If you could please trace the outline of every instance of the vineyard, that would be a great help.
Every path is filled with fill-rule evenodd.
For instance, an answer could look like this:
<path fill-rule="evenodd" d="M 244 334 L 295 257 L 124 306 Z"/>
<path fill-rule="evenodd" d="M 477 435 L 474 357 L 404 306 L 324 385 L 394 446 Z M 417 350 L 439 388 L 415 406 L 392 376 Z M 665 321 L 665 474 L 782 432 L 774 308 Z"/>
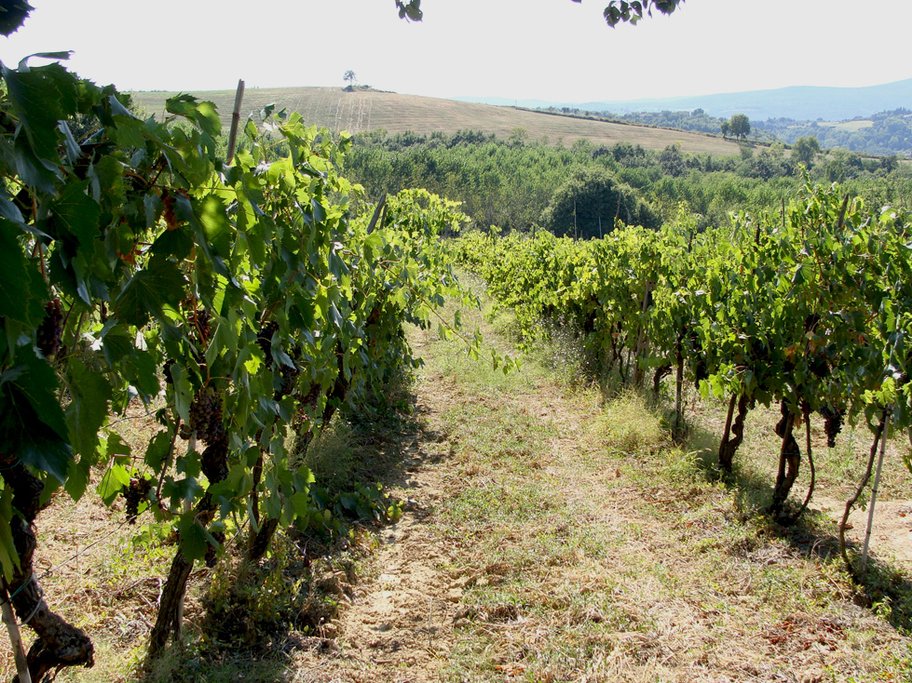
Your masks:
<path fill-rule="evenodd" d="M 57 608 L 78 592 L 50 576 L 96 548 L 98 565 L 128 565 L 129 585 L 103 591 L 82 575 L 72 580 L 108 610 L 132 590 L 144 601 L 107 657 L 126 647 L 143 655 L 118 669 L 117 680 L 203 680 L 242 643 L 248 660 L 281 652 L 283 669 L 248 675 L 255 680 L 690 680 L 724 670 L 728 680 L 772 680 L 795 652 L 818 646 L 840 652 L 807 680 L 908 675 L 909 581 L 869 555 L 869 538 L 846 537 L 862 503 L 874 511 L 885 452 L 902 453 L 912 425 L 912 227 L 907 213 L 808 182 L 802 195 L 776 212 L 738 215 L 725 227 L 704 228 L 685 206 L 659 229 L 617 225 L 602 238 L 582 241 L 541 231 L 500 235 L 497 229 L 471 230 L 459 204 L 417 188 L 373 199 L 345 173 L 352 141 L 267 105 L 241 125 L 238 142 L 225 145 L 217 106 L 184 94 L 167 99 L 163 117 L 139 118 L 127 96 L 73 75 L 50 53 L 48 65 L 0 65 L 0 324 L 0 601 L 12 649 L 5 673 L 36 682 L 71 675 L 98 660 L 90 617 Z M 829 451 L 848 433 L 866 440 L 863 460 L 836 489 L 847 494 L 830 554 L 785 550 L 790 533 L 807 533 L 816 481 L 838 479 L 815 452 L 814 422 L 823 424 Z M 667 605 L 678 600 L 705 618 L 749 619 L 778 598 L 790 611 L 760 625 L 776 666 L 722 656 L 732 630 L 715 630 L 702 652 L 691 651 Z M 776 419 L 762 442 L 776 445 L 777 471 L 763 508 L 735 515 L 744 440 L 772 414 Z M 672 580 L 654 552 L 669 562 L 741 556 L 750 569 L 730 570 L 753 603 L 725 602 L 733 594 L 686 575 Z M 690 440 L 718 405 L 725 418 L 710 467 L 697 468 Z M 357 432 L 369 482 L 344 472 L 331 439 Z M 752 576 L 781 570 L 755 549 L 770 550 L 802 585 L 753 594 Z M 353 599 L 357 560 L 333 564 L 343 554 L 379 558 L 379 575 L 361 603 Z M 536 356 L 560 348 L 580 359 L 567 387 Z M 320 617 L 279 604 L 292 592 L 319 602 Z M 78 515 L 100 519 L 91 538 L 77 538 Z M 53 568 L 42 556 L 44 540 L 67 551 Z M 647 608 L 630 596 L 639 590 L 662 598 Z M 116 554 L 103 541 L 121 535 L 129 539 Z M 338 636 L 350 657 L 328 658 Z M 810 473 L 807 492 L 794 490 L 804 468 Z M 180 661 L 175 672 L 159 674 L 169 656 Z M 185 614 L 193 590 L 206 594 Z M 489 296 L 497 311 L 481 315 Z"/>
<path fill-rule="evenodd" d="M 15 69 L 4 67 L 2 235 L 3 243 L 2 437 L 0 554 L 5 603 L 38 634 L 28 653 L 28 669 L 36 682 L 60 667 L 93 664 L 90 636 L 60 618 L 45 601 L 32 561 L 37 544 L 34 521 L 58 486 L 75 501 L 96 494 L 109 506 L 122 497 L 130 523 L 144 515 L 172 526 L 178 541 L 150 639 L 149 655 L 154 658 L 181 628 L 182 602 L 194 563 L 217 564 L 226 538 L 244 534 L 247 557 L 254 562 L 268 553 L 277 527 L 323 525 L 331 513 L 311 492 L 312 476 L 300 459 L 340 405 L 368 404 L 402 368 L 415 363 L 401 330 L 406 321 L 426 326 L 445 297 L 463 297 L 438 236 L 464 220 L 452 204 L 422 191 L 405 192 L 374 205 L 339 172 L 347 139 L 337 142 L 293 116 L 268 123 L 268 132 L 248 124 L 234 159 L 225 162 L 217 114 L 211 104 L 185 96 L 169 100 L 167 121 L 139 120 L 113 91 L 79 79 L 57 64 L 33 68 L 25 61 Z M 159 427 L 137 453 L 112 426 L 138 402 L 153 407 Z"/>
<path fill-rule="evenodd" d="M 774 431 L 780 442 L 779 464 L 769 510 L 781 523 L 792 524 L 812 499 L 815 472 L 811 436 L 811 416 L 818 413 L 825 421 L 828 447 L 832 448 L 844 421 L 862 421 L 870 429 L 872 442 L 866 472 L 855 496 L 846 505 L 843 524 L 866 486 L 889 426 L 901 434 L 909 431 L 909 293 L 910 271 L 908 218 L 890 208 L 868 210 L 860 199 L 842 196 L 838 189 L 805 188 L 805 197 L 773 216 L 738 215 L 728 227 L 698 232 L 686 214 L 658 231 L 623 226 L 601 240 L 580 242 L 543 233 L 502 238 L 477 233 L 461 239 L 457 248 L 464 264 L 482 275 L 494 297 L 516 312 L 519 331 L 527 340 L 540 333 L 542 320 L 581 331 L 581 341 L 596 361 L 596 375 L 642 388 L 648 376 L 657 397 L 663 377 L 674 376 L 673 432 L 680 437 L 686 429 L 682 399 L 684 382 L 694 383 L 704 396 L 728 400 L 728 412 L 718 451 L 718 469 L 731 475 L 749 411 L 757 405 L 776 405 L 782 416 Z M 802 462 L 800 425 L 812 483 L 799 506 L 789 506 L 789 497 Z M 850 564 L 843 537 L 842 554 Z"/>

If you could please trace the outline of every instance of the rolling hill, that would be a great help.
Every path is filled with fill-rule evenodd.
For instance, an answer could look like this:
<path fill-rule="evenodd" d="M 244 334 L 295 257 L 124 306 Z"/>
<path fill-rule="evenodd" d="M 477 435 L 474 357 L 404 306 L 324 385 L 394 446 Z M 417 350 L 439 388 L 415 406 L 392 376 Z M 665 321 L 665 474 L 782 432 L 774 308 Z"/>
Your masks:
<path fill-rule="evenodd" d="M 380 129 L 393 133 L 410 131 L 423 134 L 439 131 L 447 133 L 470 129 L 507 137 L 522 128 L 529 138 L 570 145 L 579 140 L 586 140 L 595 145 L 611 145 L 622 142 L 639 145 L 657 151 L 675 143 L 685 152 L 719 155 L 735 155 L 739 153 L 738 144 L 720 137 L 680 131 L 575 118 L 512 108 L 369 90 L 346 91 L 334 88 L 303 87 L 275 89 L 248 89 L 245 94 L 242 119 L 271 103 L 288 110 L 300 112 L 306 121 L 338 131 L 345 130 L 356 133 Z M 176 93 L 156 92 L 133 92 L 132 96 L 137 107 L 148 114 L 163 114 L 165 99 Z M 229 123 L 234 97 L 234 91 L 210 91 L 191 93 L 217 104 L 224 126 Z"/>
<path fill-rule="evenodd" d="M 564 107 L 619 114 L 644 111 L 672 111 L 701 109 L 713 116 L 728 117 L 736 113 L 745 113 L 752 121 L 773 118 L 788 118 L 798 120 L 841 120 L 867 116 L 877 112 L 912 107 L 912 78 L 891 83 L 862 87 L 833 87 L 799 86 L 775 89 L 668 98 L 561 103 L 532 100 L 518 102 L 483 98 L 461 98 L 470 101 L 478 101 L 493 104 L 507 104 L 539 108 Z"/>

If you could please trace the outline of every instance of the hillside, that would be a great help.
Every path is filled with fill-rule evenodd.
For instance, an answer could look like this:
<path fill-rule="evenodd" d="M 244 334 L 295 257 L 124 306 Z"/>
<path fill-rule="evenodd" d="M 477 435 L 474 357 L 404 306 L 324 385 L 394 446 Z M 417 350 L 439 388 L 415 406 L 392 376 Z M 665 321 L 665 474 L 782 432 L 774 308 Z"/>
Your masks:
<path fill-rule="evenodd" d="M 423 134 L 436 132 L 453 133 L 459 130 L 472 129 L 507 137 L 518 129 L 524 129 L 530 138 L 569 145 L 579 140 L 586 140 L 596 145 L 612 145 L 622 142 L 640 145 L 647 149 L 660 150 L 675 143 L 685 152 L 719 155 L 734 155 L 739 153 L 738 145 L 720 138 L 694 133 L 580 119 L 496 106 L 368 90 L 349 92 L 333 88 L 304 87 L 275 89 L 247 89 L 244 100 L 243 118 L 271 103 L 302 114 L 307 121 L 336 130 L 347 130 L 353 133 L 384 129 L 391 133 L 410 131 Z M 175 93 L 155 92 L 132 92 L 136 106 L 148 113 L 161 114 L 165 99 Z M 234 95 L 234 91 L 210 91 L 192 93 L 217 104 L 224 125 L 229 124 Z"/>
<path fill-rule="evenodd" d="M 798 86 L 775 89 L 679 97 L 632 100 L 606 100 L 578 103 L 531 101 L 511 101 L 492 99 L 477 100 L 492 104 L 515 104 L 535 108 L 566 107 L 620 114 L 635 112 L 668 110 L 672 111 L 702 109 L 709 115 L 728 117 L 736 113 L 744 113 L 751 119 L 786 118 L 798 120 L 841 120 L 870 115 L 875 112 L 912 107 L 912 78 L 900 81 L 872 86 L 851 88 L 839 87 Z"/>

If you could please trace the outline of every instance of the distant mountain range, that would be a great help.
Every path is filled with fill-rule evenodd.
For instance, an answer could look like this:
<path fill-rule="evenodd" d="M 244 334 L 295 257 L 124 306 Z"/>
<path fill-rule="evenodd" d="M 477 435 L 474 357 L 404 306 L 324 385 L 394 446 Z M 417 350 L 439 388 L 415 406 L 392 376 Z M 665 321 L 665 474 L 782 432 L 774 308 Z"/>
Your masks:
<path fill-rule="evenodd" d="M 508 100 L 501 98 L 456 98 L 465 101 L 536 108 L 564 107 L 596 112 L 609 112 L 619 114 L 642 111 L 685 110 L 703 109 L 708 115 L 726 117 L 736 113 L 742 113 L 757 121 L 773 118 L 786 118 L 809 121 L 817 120 L 836 121 L 868 116 L 874 113 L 902 108 L 912 109 L 912 78 L 880 85 L 852 88 L 836 87 L 798 86 L 775 89 L 681 97 L 616 101 L 609 100 L 590 102 L 550 102 L 539 100 Z"/>

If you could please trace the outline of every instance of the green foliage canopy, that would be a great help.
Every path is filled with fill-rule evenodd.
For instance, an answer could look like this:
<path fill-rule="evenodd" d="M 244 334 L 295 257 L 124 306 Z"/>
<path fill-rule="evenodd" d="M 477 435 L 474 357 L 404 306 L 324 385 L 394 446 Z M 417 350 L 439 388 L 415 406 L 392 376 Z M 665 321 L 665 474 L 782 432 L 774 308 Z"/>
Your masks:
<path fill-rule="evenodd" d="M 542 224 L 557 235 L 567 234 L 583 238 L 600 237 L 612 231 L 618 219 L 628 225 L 641 225 L 645 227 L 657 227 L 660 222 L 657 215 L 643 200 L 638 197 L 633 189 L 616 180 L 614 176 L 604 170 L 585 168 L 574 172 L 554 193 L 542 216 Z"/>
<path fill-rule="evenodd" d="M 820 147 L 817 138 L 813 136 L 803 136 L 798 139 L 793 146 L 792 155 L 796 162 L 803 164 L 808 168 L 812 166 L 815 156 L 820 153 Z"/>
<path fill-rule="evenodd" d="M 744 139 L 750 134 L 751 128 L 749 118 L 743 114 L 733 114 L 729 121 L 729 130 L 731 134 L 740 139 Z"/>

